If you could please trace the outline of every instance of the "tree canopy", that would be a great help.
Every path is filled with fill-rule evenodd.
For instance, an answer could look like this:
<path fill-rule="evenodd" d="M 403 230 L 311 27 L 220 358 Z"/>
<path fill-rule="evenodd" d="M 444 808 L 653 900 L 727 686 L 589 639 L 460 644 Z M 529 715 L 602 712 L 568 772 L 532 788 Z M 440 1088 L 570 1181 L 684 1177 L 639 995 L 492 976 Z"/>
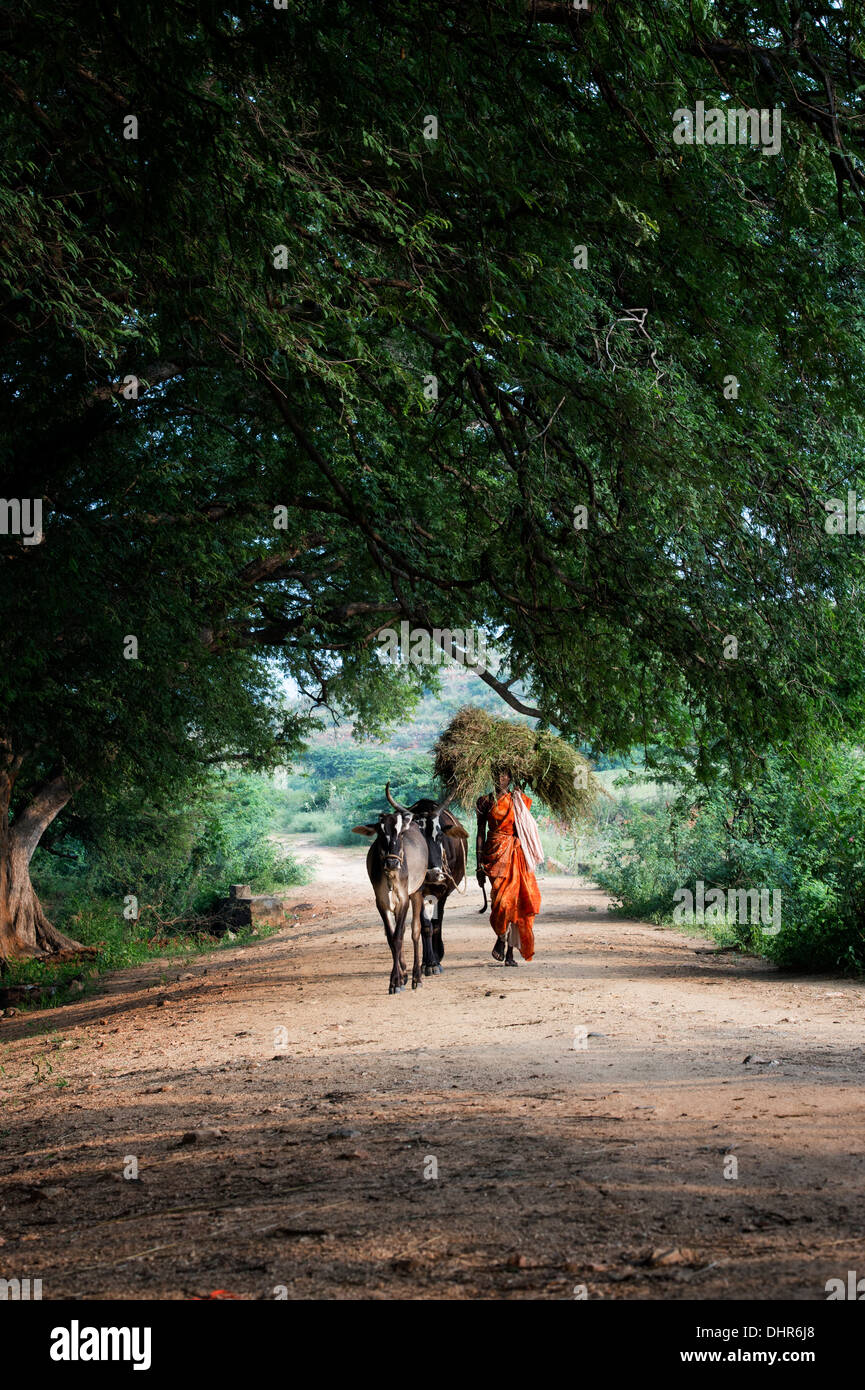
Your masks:
<path fill-rule="evenodd" d="M 43 543 L 0 536 L 1 722 L 13 826 L 48 793 L 121 778 L 176 779 L 219 755 L 263 760 L 296 743 L 300 728 L 282 713 L 274 661 L 313 699 L 352 713 L 360 732 L 375 732 L 409 708 L 427 673 L 379 660 L 377 632 L 403 619 L 424 630 L 481 627 L 502 655 L 502 669 L 482 676 L 505 700 L 573 738 L 612 751 L 643 743 L 712 771 L 809 729 L 859 726 L 863 707 L 860 537 L 826 532 L 826 502 L 857 488 L 863 431 L 862 45 L 855 8 L 769 3 L 568 4 L 547 0 L 435 3 L 152 4 L 137 8 L 21 0 L 0 34 L 3 143 L 0 344 L 3 497 L 44 499 Z M 675 111 L 705 107 L 779 110 L 781 147 L 675 142 Z"/>

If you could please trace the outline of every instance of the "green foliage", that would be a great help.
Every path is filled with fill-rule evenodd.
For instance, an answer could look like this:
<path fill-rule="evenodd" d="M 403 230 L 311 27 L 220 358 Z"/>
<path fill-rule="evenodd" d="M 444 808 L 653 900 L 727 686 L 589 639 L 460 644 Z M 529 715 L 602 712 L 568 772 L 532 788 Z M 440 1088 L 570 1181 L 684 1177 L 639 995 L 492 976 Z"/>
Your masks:
<path fill-rule="evenodd" d="M 108 801 L 87 795 L 64 824 L 64 833 L 50 840 L 54 855 L 38 850 L 34 862 L 34 883 L 59 905 L 60 920 L 73 920 L 89 897 L 108 905 L 120 921 L 126 895 L 138 898 L 142 931 L 152 934 L 170 923 L 174 931 L 189 931 L 233 882 L 247 883 L 257 892 L 275 891 L 303 880 L 302 872 L 289 853 L 270 838 L 283 799 L 268 777 L 215 771 L 193 797 L 181 803 L 154 804 L 136 786 Z"/>
<path fill-rule="evenodd" d="M 43 544 L 0 535 L 0 772 L 16 764 L 12 820 L 58 771 L 106 806 L 139 787 L 141 823 L 165 857 L 102 833 L 111 883 L 135 873 L 187 907 L 210 883 L 185 877 L 196 854 L 236 867 L 248 851 L 164 808 L 198 798 L 208 769 L 228 758 L 260 771 L 294 756 L 308 724 L 284 711 L 285 682 L 368 737 L 404 722 L 437 672 L 382 661 L 375 639 L 384 625 L 482 629 L 503 660 L 492 687 L 583 750 L 644 754 L 649 769 L 746 786 L 767 749 L 859 734 L 865 715 L 865 554 L 858 538 L 826 534 L 826 499 L 865 489 L 865 224 L 861 205 L 865 74 L 855 12 L 839 4 L 800 12 L 738 3 L 574 6 L 478 0 L 455 5 L 307 0 L 282 10 L 264 3 L 143 6 L 132 27 L 108 5 L 22 0 L 4 12 L 0 130 L 0 463 L 6 496 L 45 499 Z M 781 108 L 783 150 L 674 145 L 672 111 L 695 103 Z M 751 872 L 755 844 L 780 855 L 820 939 L 853 907 L 827 866 L 812 875 L 763 832 L 736 849 L 737 872 Z M 439 115 L 438 140 L 423 138 L 425 113 Z M 125 112 L 137 114 L 138 139 L 124 139 Z M 574 267 L 574 244 L 588 247 L 588 268 Z M 370 784 L 355 810 L 381 806 Z M 806 822 L 815 866 L 820 835 Z"/>
<path fill-rule="evenodd" d="M 674 892 L 683 887 L 695 892 L 698 879 L 709 888 L 779 889 L 782 895 L 781 931 L 773 936 L 752 924 L 727 922 L 723 935 L 787 967 L 862 972 L 865 968 L 865 768 L 860 751 L 823 744 L 813 748 L 807 760 L 777 757 L 768 758 L 763 776 L 741 790 L 720 786 L 698 803 L 689 797 L 622 809 L 609 828 L 604 862 L 595 875 L 628 915 L 669 921 L 674 905 Z"/>
<path fill-rule="evenodd" d="M 245 944 L 268 934 L 271 929 L 266 927 L 245 928 L 219 940 L 204 933 L 191 933 L 174 926 L 160 928 L 149 913 L 137 922 L 126 921 L 118 912 L 116 900 L 96 898 L 87 883 L 71 886 L 68 880 L 58 885 L 51 875 L 42 873 L 40 877 L 40 886 L 49 909 L 82 944 L 98 948 L 96 963 L 33 958 L 8 961 L 3 977 L 4 987 L 22 984 L 37 986 L 33 1004 L 38 1007 L 54 1007 L 79 998 L 107 971 L 127 968 L 160 958 L 179 961 L 201 953 Z"/>
<path fill-rule="evenodd" d="M 396 799 L 407 805 L 422 797 L 436 795 L 431 756 L 399 750 L 319 744 L 309 747 L 288 781 L 286 796 L 294 803 L 286 827 L 295 833 L 314 832 L 321 844 L 358 844 L 358 837 L 351 834 L 351 827 L 357 824 L 373 822 L 381 811 L 388 809 L 384 791 L 387 780 Z"/>
<path fill-rule="evenodd" d="M 347 5 L 152 7 L 131 37 L 105 7 L 26 0 L 9 16 L 0 190 L 8 221 L 0 262 L 6 304 L 0 363 L 8 388 L 0 414 L 10 491 L 47 498 L 46 544 L 27 549 L 5 542 L 0 585 L 4 705 L 13 742 L 45 749 L 24 788 L 58 760 L 83 778 L 107 777 L 116 759 L 144 759 L 153 778 L 229 747 L 261 758 L 278 735 L 257 647 L 277 651 L 300 688 L 375 734 L 404 717 L 430 674 L 380 662 L 373 634 L 401 616 L 422 627 L 484 627 L 504 659 L 503 677 L 574 743 L 622 751 L 663 743 L 668 764 L 697 759 L 707 778 L 728 760 L 740 771 L 769 745 L 821 726 L 853 726 L 863 713 L 862 549 L 824 531 L 825 500 L 857 485 L 865 440 L 863 215 L 852 196 L 839 212 L 838 179 L 858 182 L 862 80 L 853 19 L 840 8 L 797 20 L 795 41 L 758 9 L 725 2 L 697 14 L 682 0 L 658 10 L 611 4 L 596 16 L 514 3 Z M 749 146 L 675 146 L 671 111 L 696 100 L 782 108 L 783 151 L 775 158 Z M 141 637 L 141 661 L 123 662 L 119 647 L 129 631 Z M 138 113 L 138 140 L 124 140 L 123 112 Z M 439 139 L 423 138 L 425 112 L 439 114 Z M 119 391 L 128 373 L 143 383 L 137 402 Z M 573 268 L 575 242 L 589 247 L 588 270 Z M 726 633 L 738 636 L 739 659 L 723 658 Z M 588 529 L 574 530 L 574 508 L 589 508 Z M 440 384 L 435 404 L 422 394 L 427 374 Z M 722 393 L 729 374 L 742 384 L 736 400 Z M 828 113 L 821 63 L 836 94 Z M 783 62 L 756 56 L 781 44 Z"/>
<path fill-rule="evenodd" d="M 463 666 L 446 661 L 437 669 L 435 684 L 425 688 L 409 716 L 396 722 L 379 742 L 389 750 L 415 750 L 422 753 L 429 753 L 440 733 L 462 706 L 468 703 L 481 707 L 490 713 L 526 723 L 527 718 L 504 705 L 501 697 Z M 348 727 L 323 734 L 312 733 L 309 741 L 313 746 L 320 742 L 349 741 Z M 517 694 L 526 694 L 518 689 Z"/>
<path fill-rule="evenodd" d="M 284 812 L 285 797 L 268 776 L 215 770 L 187 801 L 155 804 L 134 786 L 106 801 L 91 792 L 81 798 L 73 814 L 35 852 L 32 877 L 41 900 L 61 929 L 83 944 L 99 949 L 94 965 L 26 959 L 8 962 L 3 984 L 31 984 L 41 987 L 37 1002 L 55 1005 L 75 996 L 76 985 L 106 971 L 136 965 L 156 956 L 183 957 L 200 950 L 218 949 L 220 942 L 209 933 L 208 912 L 234 881 L 248 883 L 255 892 L 279 892 L 308 880 L 308 871 L 272 837 Z M 139 900 L 139 918 L 124 917 L 124 899 L 132 893 Z M 235 932 L 234 944 L 252 939 L 252 928 Z"/>

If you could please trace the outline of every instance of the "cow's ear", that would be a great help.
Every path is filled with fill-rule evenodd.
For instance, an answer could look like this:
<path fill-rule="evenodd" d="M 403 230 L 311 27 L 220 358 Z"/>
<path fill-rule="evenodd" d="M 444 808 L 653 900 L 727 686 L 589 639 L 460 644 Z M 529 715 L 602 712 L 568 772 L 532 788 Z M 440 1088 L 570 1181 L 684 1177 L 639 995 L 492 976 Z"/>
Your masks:
<path fill-rule="evenodd" d="M 449 836 L 468 840 L 468 833 L 464 827 L 459 823 L 455 821 L 452 825 L 447 828 L 445 833 Z"/>
<path fill-rule="evenodd" d="M 371 837 L 376 835 L 378 831 L 378 823 L 371 825 L 359 825 L 352 828 L 352 833 L 356 833 L 362 835 Z"/>

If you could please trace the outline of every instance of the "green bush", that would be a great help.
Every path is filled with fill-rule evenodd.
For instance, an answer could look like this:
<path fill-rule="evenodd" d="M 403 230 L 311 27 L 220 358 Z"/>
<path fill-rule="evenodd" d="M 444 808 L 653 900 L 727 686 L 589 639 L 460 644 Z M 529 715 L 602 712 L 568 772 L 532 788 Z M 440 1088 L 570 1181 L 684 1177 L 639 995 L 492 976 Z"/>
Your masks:
<path fill-rule="evenodd" d="M 64 831 L 33 857 L 33 878 L 38 891 L 48 902 L 59 924 L 72 930 L 71 919 L 87 912 L 87 904 L 104 903 L 122 919 L 124 897 L 134 894 L 139 903 L 142 929 L 152 930 L 155 923 L 170 923 L 179 931 L 210 910 L 233 882 L 249 883 L 254 891 L 267 892 L 305 881 L 304 871 L 288 851 L 270 838 L 279 820 L 284 798 L 267 776 L 216 771 L 182 804 L 154 805 L 136 788 L 128 788 L 103 805 L 82 804 L 64 825 Z"/>
<path fill-rule="evenodd" d="M 621 809 L 609 827 L 603 858 L 595 876 L 624 912 L 658 921 L 672 920 L 676 889 L 686 888 L 695 893 L 698 880 L 709 888 L 781 890 L 781 930 L 776 934 L 767 933 L 759 924 L 727 922 L 719 933 L 790 968 L 860 972 L 865 968 L 865 765 L 858 749 L 815 748 L 805 764 L 776 755 L 767 760 L 764 775 L 743 790 L 720 785 L 707 795 Z"/>
<path fill-rule="evenodd" d="M 432 759 L 430 754 L 340 744 L 336 745 L 314 745 L 308 749 L 289 778 L 282 804 L 291 807 L 287 827 L 292 833 L 315 833 L 322 844 L 337 845 L 357 844 L 357 837 L 350 832 L 353 825 L 373 821 L 382 810 L 388 809 L 384 789 L 389 779 L 394 797 L 405 805 L 438 792 L 432 777 Z"/>

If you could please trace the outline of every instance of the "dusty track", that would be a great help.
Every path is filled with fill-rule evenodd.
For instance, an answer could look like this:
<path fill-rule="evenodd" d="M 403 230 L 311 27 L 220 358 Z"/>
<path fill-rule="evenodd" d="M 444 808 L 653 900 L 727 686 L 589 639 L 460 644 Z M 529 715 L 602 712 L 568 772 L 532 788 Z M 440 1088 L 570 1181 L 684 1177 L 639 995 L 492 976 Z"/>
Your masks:
<path fill-rule="evenodd" d="M 863 985 L 826 978 L 786 978 L 762 962 L 694 953 L 705 941 L 609 917 L 600 891 L 569 878 L 545 878 L 536 962 L 509 971 L 490 960 L 491 936 L 474 883 L 445 920 L 445 972 L 416 991 L 388 997 L 389 955 L 363 874 L 363 848 L 320 851 L 318 884 L 292 893 L 301 924 L 264 943 L 159 971 L 145 967 L 110 977 L 92 999 L 0 1023 L 0 1277 L 42 1277 L 44 1298 L 189 1298 L 222 1289 L 246 1298 L 272 1298 L 280 1285 L 290 1298 L 570 1298 L 581 1283 L 591 1298 L 823 1298 L 826 1279 L 864 1268 L 863 1217 Z M 138 1157 L 140 1181 L 123 1180 L 125 1157 Z M 222 1131 L 184 1144 L 183 1134 L 203 1127 Z M 738 1178 L 723 1176 L 728 1154 L 738 1160 Z M 576 1049 L 574 1028 L 591 1034 Z"/>

